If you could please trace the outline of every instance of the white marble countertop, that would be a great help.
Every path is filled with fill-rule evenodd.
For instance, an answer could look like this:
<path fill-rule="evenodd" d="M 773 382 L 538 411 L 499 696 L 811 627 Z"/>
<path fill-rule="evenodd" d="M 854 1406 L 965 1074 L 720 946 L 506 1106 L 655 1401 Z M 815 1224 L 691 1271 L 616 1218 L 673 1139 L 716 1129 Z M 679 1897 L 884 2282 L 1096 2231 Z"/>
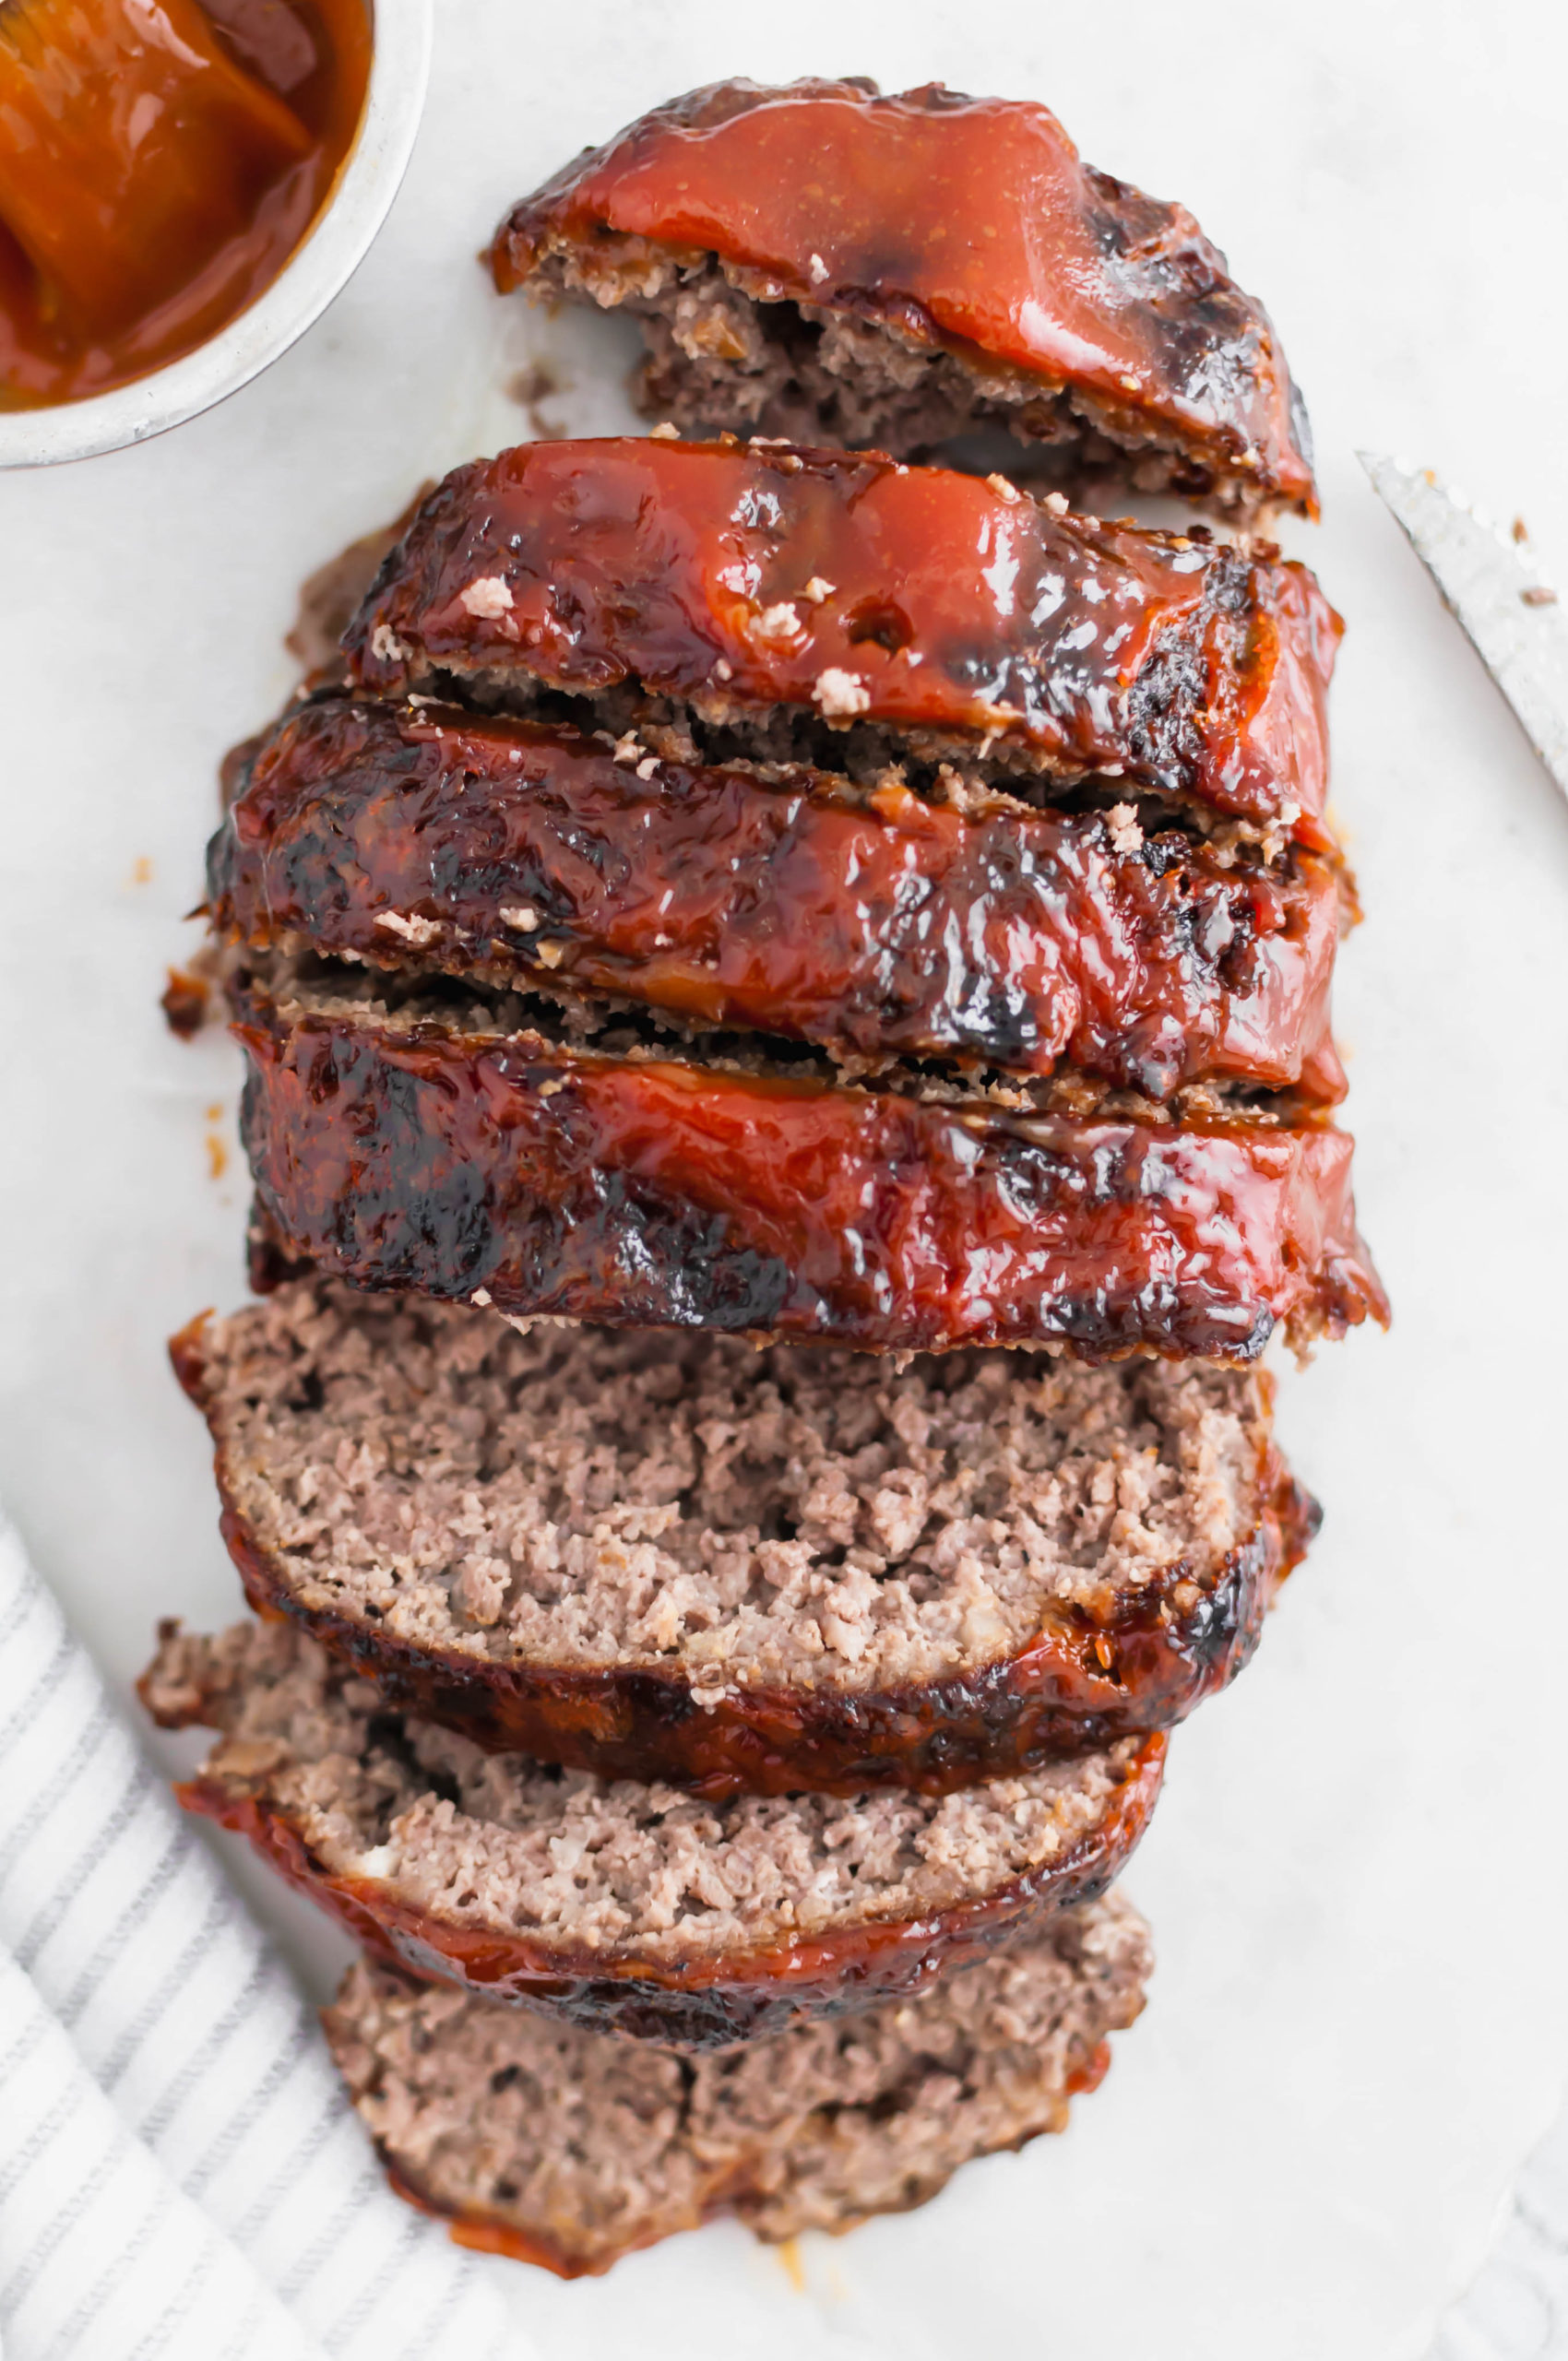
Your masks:
<path fill-rule="evenodd" d="M 1116 11 L 836 0 L 753 15 L 702 0 L 544 12 L 510 0 L 445 0 L 428 119 L 406 188 L 370 263 L 306 342 L 228 407 L 154 445 L 58 473 L 0 480 L 0 747 L 6 826 L 0 932 L 7 1024 L 0 1138 L 0 1490 L 113 1679 L 130 1681 L 160 1613 L 209 1623 L 236 1610 L 198 1428 L 163 1367 L 162 1338 L 201 1305 L 238 1299 L 244 1191 L 232 1145 L 238 1058 L 221 1038 L 178 1045 L 157 1017 L 163 967 L 188 946 L 218 753 L 268 714 L 291 682 L 280 642 L 302 575 L 450 463 L 531 431 L 503 389 L 528 358 L 549 357 L 564 385 L 545 413 L 578 432 L 621 424 L 626 339 L 614 322 L 544 321 L 492 299 L 472 257 L 505 202 L 647 103 L 719 75 L 853 71 L 1043 98 L 1098 164 L 1187 203 L 1275 313 L 1318 429 L 1326 521 L 1293 531 L 1350 626 L 1335 697 L 1336 796 L 1369 916 L 1344 953 L 1337 1007 L 1352 1065 L 1361 1210 L 1397 1308 L 1392 1335 L 1359 1336 L 1284 1382 L 1282 1430 L 1328 1521 L 1246 1679 L 1177 1739 L 1166 1803 L 1129 1877 L 1161 1953 L 1150 2007 L 1067 2137 L 971 2169 L 930 2210 L 780 2259 L 721 2225 L 575 2288 L 495 2265 L 550 2361 L 636 2351 L 647 2361 L 1018 2351 L 1066 2361 L 1419 2361 L 1443 2305 L 1473 2278 L 1516 2171 L 1553 2117 L 1568 2066 L 1568 1867 L 1558 1822 L 1568 1593 L 1558 1502 L 1568 1299 L 1568 817 L 1355 465 L 1358 445 L 1408 453 L 1530 528 L 1568 590 L 1568 471 L 1562 459 L 1568 24 L 1519 0 L 1281 9 L 1130 0 Z M 1549 2351 L 1515 2260 L 1444 2333 L 1444 2361 Z M 334 1936 L 235 1854 L 239 1873 L 319 1989 L 343 1957 Z"/>

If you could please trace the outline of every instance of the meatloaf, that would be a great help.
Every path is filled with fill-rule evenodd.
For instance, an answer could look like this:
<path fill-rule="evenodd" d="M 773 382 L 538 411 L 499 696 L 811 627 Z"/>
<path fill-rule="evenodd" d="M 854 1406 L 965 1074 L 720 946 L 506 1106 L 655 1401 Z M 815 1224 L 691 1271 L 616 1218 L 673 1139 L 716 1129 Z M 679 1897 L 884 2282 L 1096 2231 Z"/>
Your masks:
<path fill-rule="evenodd" d="M 353 1966 L 323 2022 L 346 2084 L 399 2195 L 447 2220 L 459 2244 L 530 2261 L 569 2277 L 601 2272 L 624 2253 L 730 2212 L 769 2241 L 812 2228 L 841 2232 L 867 2216 L 921 2204 L 966 2161 L 1065 2128 L 1071 2096 L 1095 2089 L 1110 2063 L 1109 2037 L 1138 2016 L 1151 1964 L 1146 1928 L 1128 1904 L 1113 1896 L 1058 1914 L 1029 1942 L 956 1970 L 936 1988 L 842 2019 L 804 2024 L 731 2053 L 687 2058 L 426 1985 L 369 1960 Z"/>
<path fill-rule="evenodd" d="M 205 1723 L 223 1733 L 198 1776 L 178 1791 L 184 1804 L 247 1834 L 279 1871 L 380 1952 L 425 1975 L 507 1999 L 538 2001 L 576 2021 L 700 2049 L 920 1988 L 941 1970 L 1030 1932 L 1050 1911 L 1101 1893 L 1136 1843 L 1158 1791 L 1165 1737 L 1121 1738 L 1101 1752 L 936 1798 L 891 1790 L 842 1798 L 820 1795 L 708 1801 L 661 1786 L 612 1782 L 484 1750 L 450 1731 L 387 1709 L 374 1685 L 347 1672 L 294 1626 L 245 1624 L 210 1641 L 165 1626 L 140 1694 L 163 1726 Z"/>
<path fill-rule="evenodd" d="M 755 1352 L 738 1340 L 540 1326 L 521 1336 L 493 1313 L 297 1282 L 224 1321 L 203 1316 L 173 1341 L 174 1366 L 212 1427 L 225 1534 L 255 1610 L 290 1616 L 398 1704 L 481 1741 L 612 1777 L 671 1782 L 714 1796 L 900 1786 L 938 1793 L 1176 1721 L 1245 1663 L 1276 1586 L 1315 1527 L 1316 1512 L 1273 1451 L 1265 1375 L 1139 1358 L 1091 1371 L 1061 1358 L 966 1351 L 909 1363 L 805 1347 Z"/>
<path fill-rule="evenodd" d="M 241 1125 L 262 1210 L 281 1253 L 362 1286 L 472 1301 L 521 1318 L 552 1315 L 632 1326 L 695 1327 L 893 1351 L 1054 1341 L 1090 1361 L 1141 1349 L 1235 1361 L 1254 1359 L 1277 1323 L 1298 1346 L 1383 1312 L 1383 1297 L 1353 1224 L 1348 1138 L 1312 1113 L 1217 1103 L 1183 1113 L 1110 1101 L 1090 1116 L 1039 1109 L 1023 1090 L 962 1091 L 905 1068 L 853 1084 L 805 1053 L 722 1035 L 680 1049 L 613 1016 L 515 994 L 490 1001 L 415 986 L 406 995 L 363 971 L 256 965 L 230 979 L 235 1029 L 249 1060 Z"/>
<path fill-rule="evenodd" d="M 1005 480 L 900 466 L 880 455 L 651 438 L 530 444 L 456 469 L 425 503 L 382 569 L 344 643 L 352 681 L 377 694 L 437 693 L 629 733 L 647 721 L 676 724 L 707 759 L 803 760 L 861 778 L 901 763 L 917 791 L 939 782 L 944 765 L 968 787 L 1005 784 L 1038 800 L 1087 779 L 1149 795 L 1223 835 L 1325 845 L 1325 694 L 1341 625 L 1310 573 L 1266 545 L 1234 545 L 1073 515 L 1058 493 L 1036 500 Z"/>
<path fill-rule="evenodd" d="M 587 151 L 505 218 L 491 253 L 498 287 L 621 307 L 640 317 L 648 350 L 641 390 L 645 409 L 686 427 L 731 427 L 884 446 L 908 457 L 978 424 L 999 423 L 1078 473 L 1098 469 L 1243 513 L 1276 503 L 1316 514 L 1307 421 L 1266 313 L 1229 279 L 1224 258 L 1188 213 L 1084 164 L 1056 117 L 1036 102 L 966 97 L 935 85 L 885 98 L 872 82 L 848 78 L 766 89 L 742 80 L 709 86 L 652 111 L 600 149 Z"/>
<path fill-rule="evenodd" d="M 338 957 L 469 976 L 500 989 L 555 982 L 646 1005 L 684 1029 L 742 1028 L 816 1044 L 839 1064 L 905 1055 L 1040 1075 L 1064 1069 L 1160 1099 L 1189 1082 L 1241 1083 L 1334 1102 L 1345 1086 L 1328 1027 L 1331 974 L 1346 894 L 1336 863 L 1296 847 L 1271 863 L 1169 825 L 1145 831 L 1133 801 L 1102 809 L 1029 811 L 1004 795 L 937 801 L 917 796 L 893 771 L 867 785 L 806 765 L 705 765 L 569 728 L 445 707 L 322 697 L 286 717 L 252 752 L 244 786 L 208 852 L 208 899 L 216 928 L 254 950 L 304 945 Z"/>

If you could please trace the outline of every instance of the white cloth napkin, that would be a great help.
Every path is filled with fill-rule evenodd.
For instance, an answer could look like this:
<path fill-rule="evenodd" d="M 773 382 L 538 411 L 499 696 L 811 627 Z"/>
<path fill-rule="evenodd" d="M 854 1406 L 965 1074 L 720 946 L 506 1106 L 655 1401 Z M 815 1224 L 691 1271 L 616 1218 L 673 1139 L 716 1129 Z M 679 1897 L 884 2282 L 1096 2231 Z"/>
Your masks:
<path fill-rule="evenodd" d="M 0 1515 L 0 2361 L 530 2361 L 534 2349 L 477 2270 L 429 2223 L 391 2197 L 338 2081 L 313 2015 L 131 1737 L 93 1665 Z M 1443 2325 L 1429 2361 L 1568 2361 L 1568 2117 L 1524 2174 L 1491 2260 Z"/>
<path fill-rule="evenodd" d="M 506 2320 L 498 2292 L 435 2225 L 391 2197 L 337 2077 L 311 2010 L 148 1762 L 9 1525 L 0 1518 L 0 2349 L 6 2361 L 526 2361 L 532 2348 Z"/>

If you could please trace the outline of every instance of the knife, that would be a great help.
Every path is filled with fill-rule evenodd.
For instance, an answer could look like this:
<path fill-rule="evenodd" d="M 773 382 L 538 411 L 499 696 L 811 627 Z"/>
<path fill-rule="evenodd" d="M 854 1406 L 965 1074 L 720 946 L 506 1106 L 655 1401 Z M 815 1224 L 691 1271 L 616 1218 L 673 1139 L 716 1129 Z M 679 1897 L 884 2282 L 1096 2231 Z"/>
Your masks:
<path fill-rule="evenodd" d="M 1521 521 L 1507 534 L 1445 488 L 1433 472 L 1363 451 L 1358 455 L 1373 487 L 1405 532 L 1558 788 L 1568 797 L 1568 616 L 1534 568 L 1528 540 Z"/>

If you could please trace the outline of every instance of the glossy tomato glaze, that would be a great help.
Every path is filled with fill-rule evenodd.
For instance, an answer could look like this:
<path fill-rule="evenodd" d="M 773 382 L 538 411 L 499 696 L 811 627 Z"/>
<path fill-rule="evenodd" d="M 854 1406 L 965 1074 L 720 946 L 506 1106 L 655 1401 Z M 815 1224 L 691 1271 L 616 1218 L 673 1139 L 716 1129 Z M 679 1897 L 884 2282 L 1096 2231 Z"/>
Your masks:
<path fill-rule="evenodd" d="M 305 706 L 264 741 L 208 860 L 213 922 L 258 949 L 299 934 L 319 950 L 517 982 L 540 977 L 630 998 L 693 1023 L 807 1039 L 843 1054 L 949 1055 L 1039 1076 L 1064 1065 L 1158 1099 L 1194 1080 L 1238 1081 L 1336 1101 L 1345 1086 L 1329 1032 L 1329 992 L 1341 905 L 1334 865 L 1305 852 L 1265 869 L 1224 868 L 1210 848 L 1171 830 L 1146 843 L 1132 814 L 998 812 L 969 819 L 889 782 L 868 795 L 810 771 L 771 786 L 746 770 L 622 755 L 571 730 L 428 708 L 330 701 Z"/>
<path fill-rule="evenodd" d="M 1061 514 L 1003 482 L 862 455 L 647 438 L 528 445 L 457 470 L 428 498 L 344 640 L 352 678 L 379 694 L 427 689 L 443 679 L 503 692 L 541 687 L 589 697 L 626 682 L 685 702 L 715 721 L 778 706 L 808 718 L 885 724 L 921 751 L 986 754 L 993 765 L 1077 777 L 1099 773 L 1323 847 L 1327 762 L 1324 701 L 1341 625 L 1308 570 L 1267 553 Z"/>
<path fill-rule="evenodd" d="M 503 290 L 524 283 L 554 252 L 592 262 L 613 246 L 631 263 L 667 255 L 689 264 L 711 254 L 756 301 L 884 325 L 916 347 L 944 347 L 979 365 L 1001 363 L 1089 394 L 1112 428 L 1132 442 L 1158 432 L 1311 513 L 1315 505 L 1304 418 L 1266 313 L 1229 280 L 1223 257 L 1182 208 L 1157 201 L 1087 165 L 1047 108 L 1026 101 L 968 98 L 935 85 L 885 98 L 868 82 L 811 81 L 771 90 L 741 81 L 713 86 L 652 112 L 518 205 L 498 231 L 492 264 Z"/>
<path fill-rule="evenodd" d="M 941 1973 L 1032 1930 L 1041 1917 L 1072 1904 L 1093 1900 L 1109 1888 L 1143 1834 L 1163 1777 L 1167 1739 L 1154 1733 L 1139 1744 L 1101 1820 L 1056 1857 L 975 1899 L 919 1918 L 864 1922 L 814 1938 L 798 1937 L 760 1950 L 675 1955 L 567 1947 L 526 1933 L 471 1928 L 400 1900 L 384 1880 L 333 1872 L 313 1852 L 290 1812 L 264 1786 L 206 1774 L 175 1788 L 182 1805 L 244 1835 L 284 1879 L 346 1926 L 372 1952 L 427 1980 L 453 1984 L 494 1999 L 540 2005 L 575 2023 L 697 2051 L 779 2031 L 804 2019 L 861 2009 L 921 1988 Z"/>
<path fill-rule="evenodd" d="M 134 0 L 33 0 L 8 39 L 0 38 L 0 410 L 79 399 L 138 379 L 203 344 L 266 291 L 292 255 L 329 196 L 359 126 L 369 77 L 373 37 L 366 0 L 162 0 L 152 9 Z"/>
<path fill-rule="evenodd" d="M 232 989 L 236 1030 L 250 1061 L 241 1125 L 261 1205 L 283 1252 L 362 1285 L 619 1324 L 703 1327 L 896 1350 L 1057 1340 L 1089 1360 L 1144 1347 L 1243 1362 L 1256 1357 L 1277 1323 L 1299 1340 L 1384 1314 L 1384 1298 L 1353 1225 L 1349 1138 L 1327 1126 L 1188 1125 L 1004 1115 L 976 1100 L 960 1107 L 661 1059 L 585 1055 L 529 1031 L 510 1036 L 274 1006 L 260 985 L 241 978 Z"/>

